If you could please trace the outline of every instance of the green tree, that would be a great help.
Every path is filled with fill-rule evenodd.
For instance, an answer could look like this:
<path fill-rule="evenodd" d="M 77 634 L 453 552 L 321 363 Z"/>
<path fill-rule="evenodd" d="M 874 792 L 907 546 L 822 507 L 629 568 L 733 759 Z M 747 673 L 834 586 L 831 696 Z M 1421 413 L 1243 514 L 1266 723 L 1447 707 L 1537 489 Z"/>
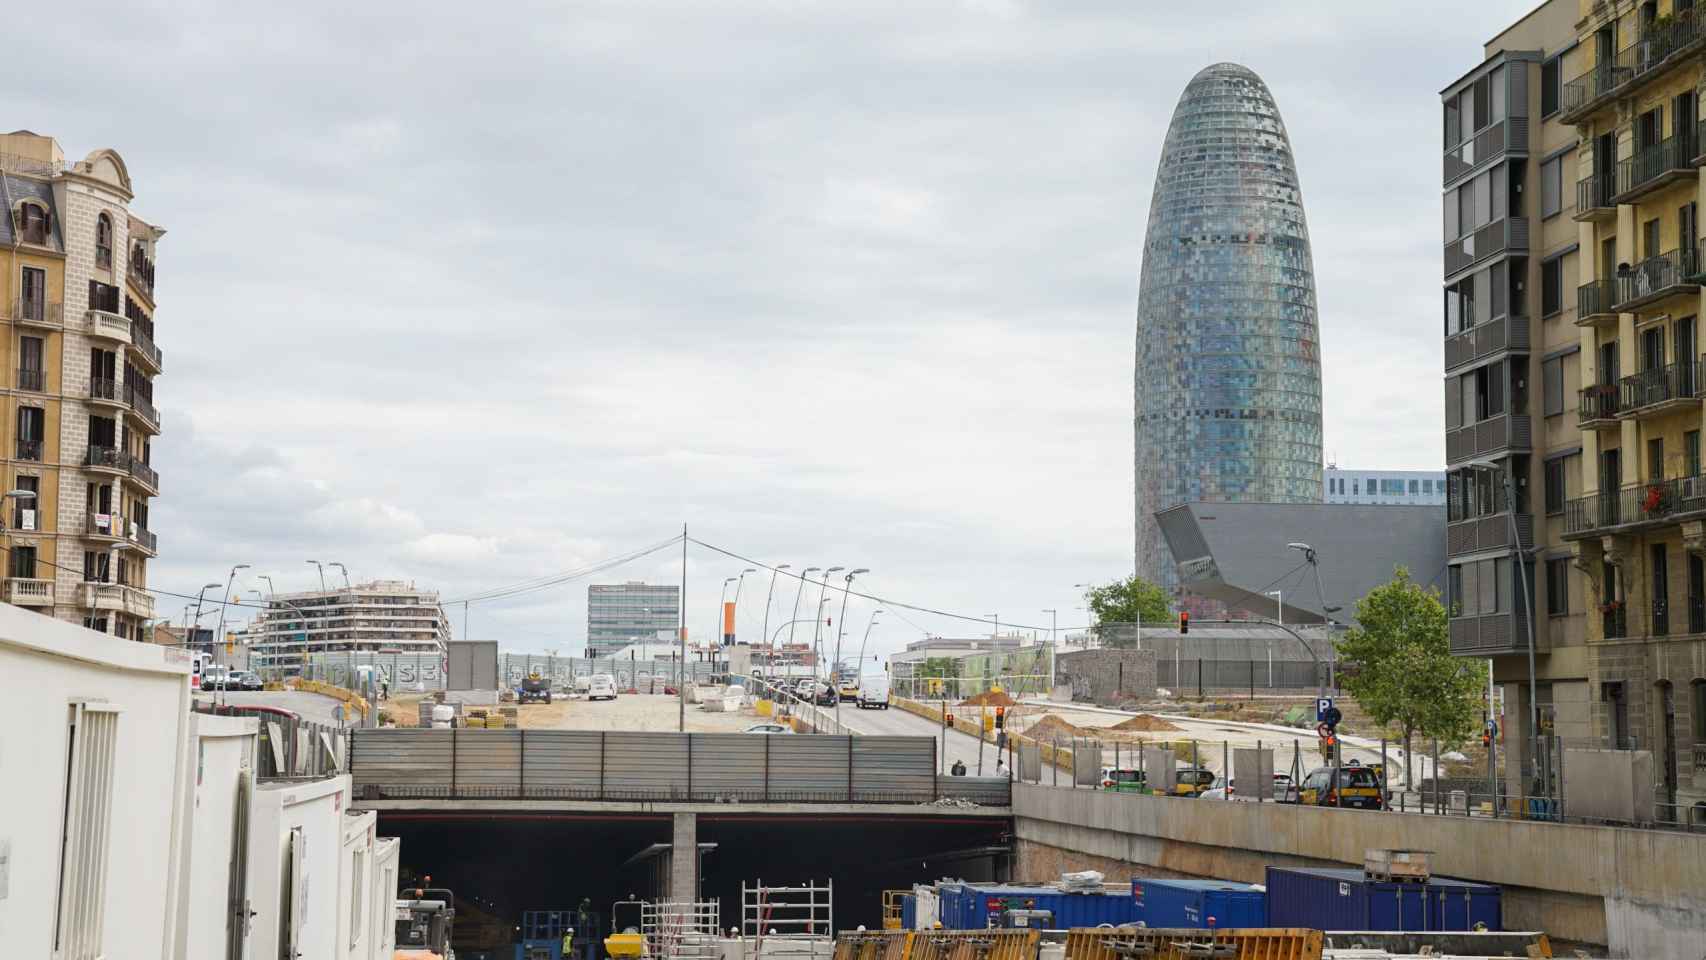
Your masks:
<path fill-rule="evenodd" d="M 1096 623 L 1136 623 L 1157 624 L 1169 622 L 1172 618 L 1170 598 L 1163 588 L 1136 575 L 1121 580 L 1092 587 L 1088 593 L 1088 603 Z M 1104 642 L 1110 642 L 1116 645 L 1124 642 L 1124 638 L 1104 638 Z"/>
<path fill-rule="evenodd" d="M 1336 641 L 1343 687 L 1380 725 L 1400 729 L 1404 744 L 1406 784 L 1411 781 L 1411 741 L 1416 733 L 1455 743 L 1469 738 L 1478 726 L 1484 662 L 1452 656 L 1449 648 L 1448 619 L 1437 589 L 1425 588 L 1411 580 L 1407 568 L 1397 565 L 1392 581 L 1373 589 L 1356 603 L 1356 625 Z"/>

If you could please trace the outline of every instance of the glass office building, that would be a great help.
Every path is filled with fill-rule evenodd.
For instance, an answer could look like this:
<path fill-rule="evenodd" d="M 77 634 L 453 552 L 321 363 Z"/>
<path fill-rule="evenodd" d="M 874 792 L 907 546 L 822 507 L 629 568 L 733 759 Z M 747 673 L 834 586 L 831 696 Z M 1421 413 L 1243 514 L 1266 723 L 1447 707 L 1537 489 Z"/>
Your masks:
<path fill-rule="evenodd" d="M 1310 247 L 1299 182 L 1285 128 L 1271 93 L 1255 72 L 1224 62 L 1204 69 L 1191 80 L 1176 107 L 1165 139 L 1150 209 L 1141 279 L 1135 363 L 1136 553 L 1138 574 L 1176 591 L 1178 575 L 1154 514 L 1185 501 L 1321 503 L 1323 493 L 1321 395 L 1316 302 Z"/>
<path fill-rule="evenodd" d="M 593 584 L 588 587 L 587 657 L 607 656 L 635 644 L 674 640 L 679 627 L 680 605 L 680 588 L 676 585 L 657 585 L 631 581 L 620 584 Z"/>

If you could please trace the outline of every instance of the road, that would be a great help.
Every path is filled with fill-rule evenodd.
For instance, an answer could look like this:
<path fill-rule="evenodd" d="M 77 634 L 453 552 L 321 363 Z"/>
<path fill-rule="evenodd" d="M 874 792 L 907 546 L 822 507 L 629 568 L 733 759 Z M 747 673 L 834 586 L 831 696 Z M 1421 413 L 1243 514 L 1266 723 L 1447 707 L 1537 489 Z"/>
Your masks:
<path fill-rule="evenodd" d="M 217 698 L 218 702 L 239 706 L 269 706 L 291 711 L 310 721 L 334 726 L 341 725 L 335 714 L 336 709 L 345 706 L 338 701 L 315 693 L 292 691 L 211 691 L 195 693 L 199 701 L 212 702 Z"/>
<path fill-rule="evenodd" d="M 844 725 L 865 735 L 932 736 L 943 743 L 943 729 L 941 725 L 895 707 L 884 710 L 862 710 L 849 704 L 842 704 L 840 719 Z M 956 759 L 964 762 L 969 775 L 977 775 L 979 770 L 979 742 L 976 737 L 956 731 L 948 731 L 945 742 L 945 756 L 939 755 L 943 774 L 949 770 Z M 982 773 L 993 777 L 997 751 L 992 740 L 982 744 Z"/>

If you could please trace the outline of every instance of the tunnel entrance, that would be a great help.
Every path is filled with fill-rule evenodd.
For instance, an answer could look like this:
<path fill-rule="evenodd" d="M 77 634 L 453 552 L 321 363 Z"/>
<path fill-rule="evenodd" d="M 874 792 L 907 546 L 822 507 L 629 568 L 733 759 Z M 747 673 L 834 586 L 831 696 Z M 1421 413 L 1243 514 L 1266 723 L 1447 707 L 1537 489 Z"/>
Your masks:
<path fill-rule="evenodd" d="M 410 883 L 430 873 L 434 886 L 449 887 L 457 896 L 456 950 L 460 960 L 510 958 L 524 910 L 575 910 L 585 899 L 608 928 L 612 903 L 635 895 L 645 900 L 666 887 L 669 856 L 636 857 L 652 845 L 671 843 L 671 818 L 668 814 L 620 815 L 605 814 L 409 812 L 381 811 L 378 833 L 401 839 L 401 875 Z M 698 841 L 706 850 L 701 859 L 701 898 L 720 898 L 723 929 L 741 925 L 741 883 L 780 886 L 832 880 L 835 927 L 881 927 L 881 891 L 948 876 L 977 880 L 1006 879 L 1012 821 L 1003 817 L 860 815 L 809 817 L 793 814 L 699 814 Z"/>

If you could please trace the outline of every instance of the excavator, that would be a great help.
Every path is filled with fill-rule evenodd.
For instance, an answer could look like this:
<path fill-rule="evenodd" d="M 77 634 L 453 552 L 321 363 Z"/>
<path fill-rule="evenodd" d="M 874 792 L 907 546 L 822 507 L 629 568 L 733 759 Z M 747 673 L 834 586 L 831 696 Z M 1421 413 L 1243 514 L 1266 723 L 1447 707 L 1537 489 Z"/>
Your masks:
<path fill-rule="evenodd" d="M 401 889 L 395 907 L 395 944 L 393 960 L 455 960 L 455 953 L 451 945 L 454 916 L 454 895 L 449 889 L 419 886 Z M 429 875 L 424 882 L 429 885 L 432 879 Z"/>

